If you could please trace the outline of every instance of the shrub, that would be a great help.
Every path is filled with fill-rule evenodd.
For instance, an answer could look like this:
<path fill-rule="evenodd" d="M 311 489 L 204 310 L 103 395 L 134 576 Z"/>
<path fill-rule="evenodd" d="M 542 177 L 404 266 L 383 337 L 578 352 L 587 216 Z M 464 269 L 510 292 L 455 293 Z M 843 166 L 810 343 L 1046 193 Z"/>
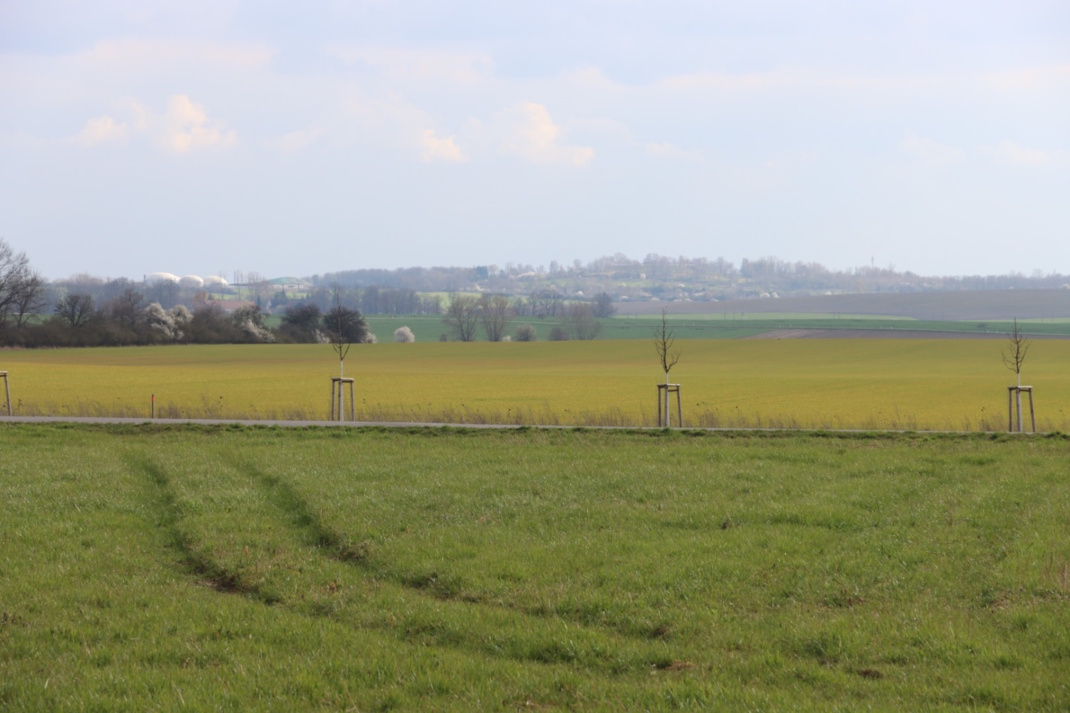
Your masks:
<path fill-rule="evenodd" d="M 394 336 L 395 342 L 402 343 L 414 343 L 415 338 L 410 328 L 406 326 L 402 326 L 394 331 Z"/>
<path fill-rule="evenodd" d="M 151 340 L 165 343 L 180 339 L 182 334 L 178 328 L 172 315 L 163 309 L 159 302 L 153 302 L 143 309 L 143 319 L 148 329 Z"/>
<path fill-rule="evenodd" d="M 537 336 L 535 327 L 530 324 L 520 324 L 515 331 L 515 340 L 519 342 L 526 342 L 535 341 Z"/>
<path fill-rule="evenodd" d="M 569 338 L 568 331 L 562 326 L 555 326 L 550 330 L 549 337 L 550 341 L 567 341 Z"/>
<path fill-rule="evenodd" d="M 566 319 L 570 335 L 573 339 L 582 340 L 592 340 L 600 333 L 601 325 L 595 318 L 594 309 L 587 303 L 573 303 L 569 307 Z"/>

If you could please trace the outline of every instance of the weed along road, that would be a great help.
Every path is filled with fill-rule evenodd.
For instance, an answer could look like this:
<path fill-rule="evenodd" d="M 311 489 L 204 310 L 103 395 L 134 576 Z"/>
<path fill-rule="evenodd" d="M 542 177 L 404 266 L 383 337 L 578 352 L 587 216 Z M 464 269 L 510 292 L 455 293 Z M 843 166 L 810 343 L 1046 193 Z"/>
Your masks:
<path fill-rule="evenodd" d="M 819 433 L 842 434 L 906 434 L 917 433 L 940 434 L 970 434 L 975 432 L 969 431 L 901 429 L 872 429 L 761 427 L 673 427 L 669 430 L 664 427 L 537 425 L 477 423 L 374 421 L 207 419 L 165 419 L 114 417 L 7 416 L 0 415 L 0 423 L 53 424 L 120 425 L 139 426 L 228 426 L 258 428 L 346 428 L 350 429 L 375 428 L 403 430 L 408 429 L 436 429 L 447 428 L 459 430 L 467 429 L 486 430 L 599 430 L 629 432 L 660 431 L 727 433 L 790 433 L 809 434 Z M 1019 434 L 1025 437 L 1030 435 L 1043 436 L 1045 432 Z"/>

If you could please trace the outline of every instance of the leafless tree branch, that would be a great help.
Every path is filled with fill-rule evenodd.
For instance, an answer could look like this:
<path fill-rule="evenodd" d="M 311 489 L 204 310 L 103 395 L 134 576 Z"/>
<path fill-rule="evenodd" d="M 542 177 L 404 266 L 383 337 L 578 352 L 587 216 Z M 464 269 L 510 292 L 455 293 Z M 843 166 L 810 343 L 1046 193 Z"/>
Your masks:
<path fill-rule="evenodd" d="M 675 339 L 674 330 L 668 327 L 667 312 L 663 308 L 660 325 L 654 329 L 654 344 L 667 380 L 670 371 L 678 362 L 681 355 L 681 350 L 674 350 Z"/>

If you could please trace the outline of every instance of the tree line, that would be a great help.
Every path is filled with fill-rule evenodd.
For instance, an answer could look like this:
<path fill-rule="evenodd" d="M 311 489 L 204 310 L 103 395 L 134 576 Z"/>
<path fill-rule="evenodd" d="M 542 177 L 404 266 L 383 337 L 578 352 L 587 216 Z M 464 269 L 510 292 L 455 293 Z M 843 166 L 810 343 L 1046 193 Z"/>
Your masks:
<path fill-rule="evenodd" d="M 271 295 L 264 280 L 257 283 L 264 291 L 254 291 L 255 301 L 232 301 L 227 309 L 203 291 L 191 292 L 171 282 L 142 285 L 127 279 L 103 280 L 84 275 L 51 285 L 31 266 L 27 257 L 0 238 L 0 345 L 31 347 L 79 347 L 198 343 L 327 343 L 342 329 L 341 337 L 355 343 L 374 341 L 360 308 L 374 314 L 443 314 L 444 339 L 475 341 L 479 327 L 489 341 L 534 341 L 536 333 L 532 324 L 520 324 L 513 335 L 508 330 L 515 317 L 549 318 L 556 321 L 549 333 L 552 340 L 596 338 L 601 327 L 597 319 L 611 316 L 615 310 L 611 296 L 603 291 L 589 301 L 569 301 L 553 285 L 516 298 L 500 294 L 475 295 L 451 292 L 444 308 L 441 295 L 421 295 L 408 288 L 370 286 L 362 288 L 318 287 L 296 300 L 283 293 Z M 282 316 L 277 326 L 269 326 L 267 306 Z"/>
<path fill-rule="evenodd" d="M 172 344 L 267 343 L 329 343 L 337 331 L 348 342 L 361 343 L 375 340 L 360 312 L 338 305 L 323 313 L 315 304 L 297 305 L 286 309 L 278 326 L 273 328 L 266 325 L 264 312 L 256 305 L 243 305 L 228 313 L 212 300 L 204 302 L 192 310 L 180 304 L 166 310 L 157 302 L 148 302 L 142 293 L 129 289 L 99 306 L 90 295 L 69 293 L 56 302 L 52 314 L 43 319 L 17 324 L 10 320 L 0 324 L 0 343 L 7 346 L 44 347 L 74 347 Z"/>
<path fill-rule="evenodd" d="M 558 318 L 550 333 L 550 340 L 591 340 L 598 336 L 602 325 L 597 319 L 611 316 L 615 311 L 611 297 L 603 292 L 591 302 L 565 302 L 557 292 L 512 299 L 505 295 L 476 295 L 451 293 L 442 320 L 450 332 L 441 336 L 447 340 L 451 334 L 455 340 L 467 342 L 475 341 L 480 325 L 488 341 L 496 342 L 512 339 L 519 341 L 534 341 L 536 332 L 530 323 L 520 324 L 512 336 L 507 332 L 513 319 L 518 316 L 528 316 Z"/>
<path fill-rule="evenodd" d="M 256 303 L 243 303 L 228 313 L 219 303 L 201 293 L 192 301 L 192 309 L 181 303 L 167 307 L 149 297 L 128 280 L 92 282 L 93 290 L 68 289 L 59 296 L 31 266 L 25 253 L 17 252 L 4 240 L 0 238 L 0 345 L 34 347 L 87 346 L 122 346 L 126 345 L 299 342 L 328 342 L 338 339 L 360 344 L 374 340 L 361 313 L 345 303 L 343 291 L 336 290 L 326 311 L 314 302 L 296 303 L 285 308 L 279 326 L 272 328 L 267 325 L 265 311 Z"/>

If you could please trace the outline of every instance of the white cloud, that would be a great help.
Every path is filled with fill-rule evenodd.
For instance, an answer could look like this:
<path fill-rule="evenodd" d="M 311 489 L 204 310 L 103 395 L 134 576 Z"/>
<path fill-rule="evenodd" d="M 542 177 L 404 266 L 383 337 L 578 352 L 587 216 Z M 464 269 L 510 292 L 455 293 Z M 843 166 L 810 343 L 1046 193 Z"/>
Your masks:
<path fill-rule="evenodd" d="M 83 146 L 89 147 L 109 143 L 125 143 L 129 134 L 129 126 L 118 122 L 110 116 L 100 116 L 87 121 L 85 127 L 73 138 L 73 142 Z"/>
<path fill-rule="evenodd" d="M 236 141 L 235 131 L 226 130 L 221 122 L 210 120 L 203 106 L 194 102 L 186 95 L 174 95 L 169 98 L 166 111 L 162 114 L 156 113 L 139 101 L 128 101 L 123 111 L 127 114 L 125 122 L 107 115 L 89 119 L 81 131 L 66 141 L 87 147 L 109 144 L 125 144 L 131 136 L 141 134 L 150 136 L 159 148 L 176 153 L 186 153 L 195 149 L 228 147 Z M 296 148 L 298 138 L 294 135 L 289 135 L 279 140 L 279 149 Z"/>
<path fill-rule="evenodd" d="M 498 149 L 501 153 L 518 156 L 533 163 L 581 166 L 589 164 L 594 157 L 594 151 L 592 147 L 567 145 L 560 143 L 561 128 L 554 123 L 546 107 L 538 103 L 524 102 L 510 107 L 495 114 L 491 121 L 492 129 L 498 140 Z"/>
<path fill-rule="evenodd" d="M 223 130 L 221 123 L 210 121 L 203 106 L 192 102 L 187 95 L 174 95 L 169 98 L 167 111 L 158 122 L 157 137 L 159 144 L 166 149 L 178 153 L 186 153 L 194 149 L 205 148 L 226 147 L 232 145 L 236 140 L 235 132 Z"/>
<path fill-rule="evenodd" d="M 1040 167 L 1070 164 L 1070 151 L 1060 150 L 1045 150 L 1026 147 L 1012 141 L 1006 140 L 988 150 L 990 154 L 1002 161 L 1016 165 Z"/>
<path fill-rule="evenodd" d="M 442 161 L 459 163 L 466 162 L 467 158 L 451 136 L 444 138 L 438 138 L 435 131 L 430 128 L 422 132 L 420 140 L 423 151 L 422 157 L 425 162 Z"/>
<path fill-rule="evenodd" d="M 964 151 L 959 148 L 940 143 L 934 140 L 909 133 L 901 140 L 899 145 L 901 149 L 921 159 L 924 163 L 936 166 L 947 165 L 959 162 L 964 157 Z"/>

